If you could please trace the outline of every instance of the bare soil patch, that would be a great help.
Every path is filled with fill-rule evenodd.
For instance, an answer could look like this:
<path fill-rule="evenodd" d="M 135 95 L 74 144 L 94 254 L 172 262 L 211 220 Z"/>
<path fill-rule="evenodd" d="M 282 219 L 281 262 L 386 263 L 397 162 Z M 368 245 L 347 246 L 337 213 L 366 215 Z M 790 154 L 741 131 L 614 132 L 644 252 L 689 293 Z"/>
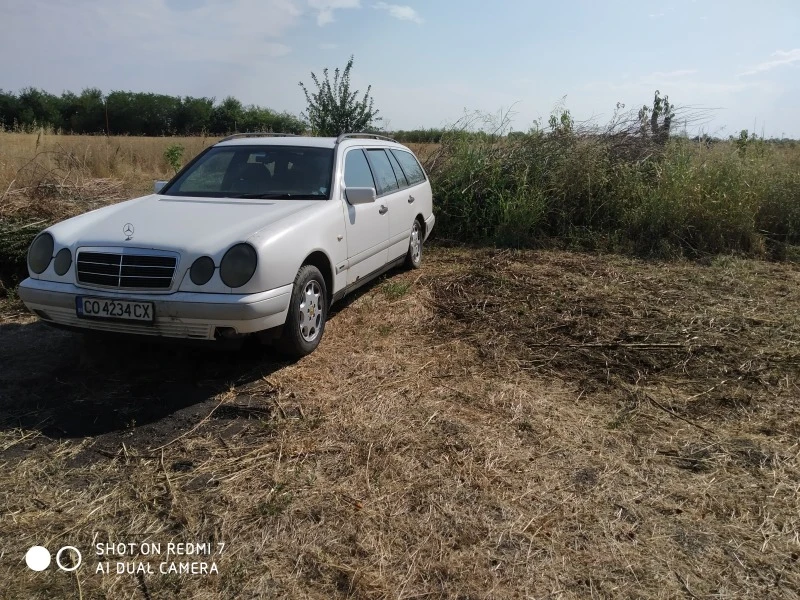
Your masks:
<path fill-rule="evenodd" d="M 0 598 L 376 598 L 797 597 L 800 592 L 799 412 L 800 269 L 793 265 L 717 258 L 712 264 L 643 262 L 616 256 L 431 248 L 421 271 L 392 273 L 355 296 L 332 317 L 318 352 L 295 363 L 280 362 L 269 352 L 250 345 L 239 352 L 94 342 L 46 327 L 8 307 L 0 323 L 0 548 Z M 119 541 L 225 541 L 225 554 L 216 557 L 219 576 L 97 575 L 92 542 Z M 27 571 L 22 556 L 33 545 L 80 547 L 85 563 L 77 573 Z"/>

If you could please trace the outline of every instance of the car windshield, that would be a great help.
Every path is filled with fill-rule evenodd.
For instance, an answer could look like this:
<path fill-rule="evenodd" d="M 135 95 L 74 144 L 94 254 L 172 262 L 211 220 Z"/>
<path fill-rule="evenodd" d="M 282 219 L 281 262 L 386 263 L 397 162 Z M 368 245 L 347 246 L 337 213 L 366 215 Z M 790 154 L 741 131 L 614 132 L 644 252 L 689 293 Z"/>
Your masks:
<path fill-rule="evenodd" d="M 332 178 L 333 150 L 328 148 L 285 146 L 245 146 L 236 145 L 214 147 L 203 155 L 159 193 L 174 196 L 216 197 L 250 199 L 329 199 Z"/>

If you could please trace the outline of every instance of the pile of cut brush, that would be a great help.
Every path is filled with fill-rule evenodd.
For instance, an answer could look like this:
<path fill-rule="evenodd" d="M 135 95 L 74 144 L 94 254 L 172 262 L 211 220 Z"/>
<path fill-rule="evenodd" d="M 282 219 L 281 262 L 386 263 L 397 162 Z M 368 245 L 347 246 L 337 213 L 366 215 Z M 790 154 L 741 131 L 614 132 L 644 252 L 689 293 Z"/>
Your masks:
<path fill-rule="evenodd" d="M 602 257 L 579 254 L 553 254 L 544 262 L 533 260 L 530 251 L 488 250 L 473 254 L 469 268 L 429 282 L 434 307 L 461 338 L 472 342 L 486 363 L 511 372 L 523 370 L 578 384 L 583 391 L 601 393 L 624 388 L 636 402 L 655 391 L 668 397 L 677 392 L 699 400 L 689 403 L 695 412 L 703 406 L 710 410 L 769 400 L 784 379 L 800 377 L 796 340 L 800 338 L 800 322 L 794 317 L 789 295 L 771 290 L 764 299 L 765 290 L 776 287 L 772 277 L 780 278 L 777 264 L 763 263 L 758 277 L 743 281 L 732 274 L 723 289 L 716 274 L 686 262 L 644 263 L 621 257 L 615 262 L 632 266 L 626 272 L 609 268 L 609 262 Z M 707 381 L 724 382 L 709 390 Z M 752 299 L 743 305 L 742 297 Z"/>
<path fill-rule="evenodd" d="M 41 152 L 19 170 L 0 197 L 0 297 L 6 296 L 26 274 L 25 260 L 27 249 L 38 232 L 54 223 L 125 198 L 123 182 L 114 179 L 92 177 L 87 167 L 72 153 L 60 151 L 56 152 Z"/>

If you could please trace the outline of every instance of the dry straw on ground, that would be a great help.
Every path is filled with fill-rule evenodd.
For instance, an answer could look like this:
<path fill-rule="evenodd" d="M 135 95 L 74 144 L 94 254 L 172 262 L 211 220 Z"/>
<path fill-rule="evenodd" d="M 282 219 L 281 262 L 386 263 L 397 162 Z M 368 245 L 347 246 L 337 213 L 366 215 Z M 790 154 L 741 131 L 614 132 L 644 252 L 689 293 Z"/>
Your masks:
<path fill-rule="evenodd" d="M 665 264 L 555 252 L 507 252 L 431 249 L 420 272 L 395 273 L 364 290 L 335 313 L 318 352 L 292 365 L 252 347 L 234 354 L 110 344 L 98 347 L 18 318 L 0 324 L 2 431 L 0 438 L 0 488 L 3 597 L 18 598 L 123 598 L 589 598 L 672 597 L 711 598 L 797 597 L 800 587 L 798 417 L 799 270 L 794 266 L 722 258 L 709 265 Z M 129 541 L 226 541 L 219 577 L 95 576 L 96 556 L 76 575 L 26 572 L 20 558 L 29 545 L 89 545 L 110 539 Z"/>

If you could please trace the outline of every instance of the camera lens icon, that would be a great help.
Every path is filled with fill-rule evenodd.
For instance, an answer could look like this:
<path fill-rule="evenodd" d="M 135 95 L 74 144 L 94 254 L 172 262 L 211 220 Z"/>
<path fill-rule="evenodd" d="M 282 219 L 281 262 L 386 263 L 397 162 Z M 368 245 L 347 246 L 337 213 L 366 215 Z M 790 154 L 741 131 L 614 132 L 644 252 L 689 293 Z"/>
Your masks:
<path fill-rule="evenodd" d="M 25 556 L 26 565 L 33 571 L 44 571 L 50 564 L 51 560 L 51 556 L 47 548 L 40 546 L 32 546 L 27 552 Z"/>
<path fill-rule="evenodd" d="M 57 551 L 55 559 L 57 565 L 59 569 L 65 572 L 71 572 L 77 570 L 82 563 L 82 555 L 76 547 L 72 546 L 64 546 Z M 34 571 L 43 571 L 47 569 L 51 562 L 51 556 L 49 551 L 44 546 L 33 546 L 26 552 L 25 559 L 27 566 Z M 72 560 L 68 561 L 69 556 Z"/>

